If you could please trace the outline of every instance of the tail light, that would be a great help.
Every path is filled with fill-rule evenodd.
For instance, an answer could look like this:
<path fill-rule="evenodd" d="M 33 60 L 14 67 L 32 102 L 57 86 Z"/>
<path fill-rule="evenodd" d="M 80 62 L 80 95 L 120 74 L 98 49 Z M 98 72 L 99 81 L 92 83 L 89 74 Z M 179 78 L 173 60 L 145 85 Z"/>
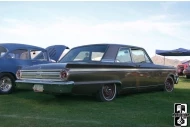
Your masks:
<path fill-rule="evenodd" d="M 60 77 L 62 80 L 66 80 L 68 77 L 68 70 L 61 70 L 60 73 Z"/>
<path fill-rule="evenodd" d="M 16 74 L 16 78 L 19 79 L 21 79 L 21 71 L 19 69 Z"/>

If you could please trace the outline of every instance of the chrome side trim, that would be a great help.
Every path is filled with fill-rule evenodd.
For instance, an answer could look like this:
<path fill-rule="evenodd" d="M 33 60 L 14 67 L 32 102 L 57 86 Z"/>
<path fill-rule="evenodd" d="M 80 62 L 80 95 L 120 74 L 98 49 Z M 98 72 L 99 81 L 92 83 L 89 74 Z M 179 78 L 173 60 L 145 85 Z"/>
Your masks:
<path fill-rule="evenodd" d="M 23 83 L 36 84 L 44 84 L 57 85 L 70 85 L 75 83 L 72 81 L 64 82 L 60 82 L 46 81 L 33 80 L 29 79 L 31 80 L 17 80 L 14 82 L 19 83 Z"/>
<path fill-rule="evenodd" d="M 37 79 L 32 78 L 28 79 L 30 78 L 22 78 L 20 80 L 26 81 L 27 80 L 36 81 L 40 81 L 44 82 L 42 81 L 49 82 L 60 82 L 64 80 L 59 79 L 39 79 L 35 78 Z"/>
<path fill-rule="evenodd" d="M 88 84 L 103 84 L 116 83 L 122 84 L 120 81 L 116 80 L 110 80 L 106 81 L 93 81 L 79 82 L 75 82 L 75 85 L 82 85 L 85 84 L 83 85 Z"/>
<path fill-rule="evenodd" d="M 94 72 L 101 71 L 148 71 L 146 70 L 150 71 L 165 70 L 166 72 L 166 70 L 170 71 L 173 70 L 173 71 L 176 69 L 143 69 L 145 68 L 141 69 L 125 69 L 117 68 L 119 69 L 114 68 L 110 68 L 108 69 L 104 68 L 98 69 L 94 68 L 88 69 L 79 68 L 81 69 L 77 68 L 79 69 L 72 69 L 72 68 L 68 71 L 71 72 L 79 72 L 83 71 L 81 72 L 88 71 Z"/>
<path fill-rule="evenodd" d="M 50 75 L 48 74 L 52 75 L 56 75 L 60 73 L 61 72 L 56 72 L 52 71 L 54 72 L 51 72 L 47 71 L 49 72 L 45 71 L 47 72 L 39 71 L 30 71 L 32 72 L 24 71 L 20 71 L 26 75 L 36 74 L 35 75 L 38 73 L 40 73 L 44 75 Z"/>
<path fill-rule="evenodd" d="M 157 68 L 159 69 L 144 68 L 140 68 L 136 69 L 132 68 L 124 69 L 126 68 L 92 68 L 86 69 L 82 68 L 78 68 L 74 69 L 76 68 L 72 68 L 68 71 L 123 71 L 127 70 L 126 71 L 130 70 L 135 71 L 140 70 L 144 71 L 149 70 L 166 70 L 171 71 L 171 70 L 175 71 L 177 69 L 173 68 L 175 69 L 161 69 Z M 39 69 L 41 70 L 37 69 L 39 70 L 21 70 L 21 72 L 40 72 L 38 71 L 43 72 L 49 72 L 47 71 L 51 72 L 56 72 L 54 71 L 59 72 L 64 69 Z"/>
<path fill-rule="evenodd" d="M 143 88 L 152 87 L 156 87 L 164 85 L 165 84 L 159 84 L 155 85 L 151 85 L 145 86 L 131 87 L 124 87 L 123 89 L 136 88 Z"/>
<path fill-rule="evenodd" d="M 39 72 L 44 71 L 42 72 L 46 71 L 45 72 L 51 71 L 49 72 L 56 72 L 54 71 L 59 72 L 64 69 L 35 69 L 33 70 L 21 70 L 21 72 L 37 72 L 41 71 Z"/>
<path fill-rule="evenodd" d="M 163 84 L 158 84 L 156 85 L 143 86 L 138 86 L 142 88 L 151 87 L 155 87 L 165 85 Z"/>

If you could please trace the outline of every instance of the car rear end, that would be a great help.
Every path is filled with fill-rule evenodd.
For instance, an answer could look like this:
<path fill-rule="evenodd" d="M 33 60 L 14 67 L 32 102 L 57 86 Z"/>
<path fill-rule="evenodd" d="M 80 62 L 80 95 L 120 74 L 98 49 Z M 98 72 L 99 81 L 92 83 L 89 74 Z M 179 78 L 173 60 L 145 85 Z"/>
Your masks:
<path fill-rule="evenodd" d="M 70 93 L 72 90 L 74 83 L 73 81 L 67 81 L 68 75 L 69 77 L 68 70 L 66 69 L 61 69 L 61 67 L 54 67 L 56 66 L 59 64 L 54 62 L 55 66 L 51 66 L 54 68 L 42 68 L 48 65 L 44 65 L 38 66 L 38 65 L 36 66 L 41 68 L 37 69 L 30 69 L 33 67 L 28 67 L 28 69 L 24 69 L 17 71 L 17 73 L 16 75 L 18 80 L 16 80 L 16 88 L 19 89 L 33 90 L 35 92 L 54 93 Z M 62 68 L 64 68 L 63 66 Z"/>

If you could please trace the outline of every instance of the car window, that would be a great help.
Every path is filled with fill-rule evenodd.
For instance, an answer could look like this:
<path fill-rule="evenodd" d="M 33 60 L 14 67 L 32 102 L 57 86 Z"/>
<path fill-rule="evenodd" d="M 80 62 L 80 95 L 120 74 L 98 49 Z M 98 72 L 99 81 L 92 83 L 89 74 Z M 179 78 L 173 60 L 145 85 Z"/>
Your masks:
<path fill-rule="evenodd" d="M 30 51 L 31 59 L 34 60 L 47 61 L 48 59 L 47 52 L 43 51 L 36 50 L 32 50 Z"/>
<path fill-rule="evenodd" d="M 100 61 L 104 54 L 103 52 L 92 52 L 91 59 L 93 61 Z"/>
<path fill-rule="evenodd" d="M 28 50 L 24 49 L 18 49 L 16 50 L 15 50 L 7 54 L 6 57 L 7 58 L 20 59 L 25 60 L 29 59 L 29 57 Z"/>
<path fill-rule="evenodd" d="M 91 57 L 90 56 L 90 52 L 88 51 L 82 51 L 84 52 L 80 52 L 76 57 L 74 60 L 75 61 L 84 61 L 82 60 L 87 61 L 89 60 L 94 61 L 100 61 L 104 53 L 100 52 L 92 52 Z"/>
<path fill-rule="evenodd" d="M 3 55 L 7 52 L 6 48 L 5 48 L 1 46 L 0 47 L 0 57 L 5 56 Z"/>
<path fill-rule="evenodd" d="M 83 51 L 81 52 L 75 57 L 73 61 L 77 61 L 88 60 L 89 58 L 89 51 Z"/>
<path fill-rule="evenodd" d="M 70 50 L 59 62 L 70 62 L 85 61 L 101 61 L 102 58 L 107 48 L 107 45 L 93 45 L 95 46 L 90 46 L 78 47 Z"/>
<path fill-rule="evenodd" d="M 144 50 L 140 49 L 131 49 L 131 53 L 133 61 L 133 62 L 138 63 L 151 63 L 151 62 L 148 57 L 146 53 L 145 54 Z"/>
<path fill-rule="evenodd" d="M 116 57 L 115 62 L 122 62 L 120 63 L 127 62 L 131 62 L 131 58 L 129 48 L 120 48 Z"/>

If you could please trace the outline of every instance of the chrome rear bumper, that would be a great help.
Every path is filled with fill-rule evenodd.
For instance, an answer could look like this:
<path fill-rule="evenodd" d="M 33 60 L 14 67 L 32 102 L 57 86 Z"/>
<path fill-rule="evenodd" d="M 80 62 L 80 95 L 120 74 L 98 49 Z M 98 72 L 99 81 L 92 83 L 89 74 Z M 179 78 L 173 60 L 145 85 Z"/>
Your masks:
<path fill-rule="evenodd" d="M 63 81 L 57 82 L 49 81 L 29 80 L 17 80 L 15 81 L 16 83 L 16 88 L 19 89 L 34 90 L 34 85 L 42 85 L 43 87 L 43 91 L 41 92 L 52 93 L 71 93 L 72 91 L 73 85 L 74 87 L 74 82 L 72 81 Z M 37 92 L 36 90 L 35 92 Z"/>

